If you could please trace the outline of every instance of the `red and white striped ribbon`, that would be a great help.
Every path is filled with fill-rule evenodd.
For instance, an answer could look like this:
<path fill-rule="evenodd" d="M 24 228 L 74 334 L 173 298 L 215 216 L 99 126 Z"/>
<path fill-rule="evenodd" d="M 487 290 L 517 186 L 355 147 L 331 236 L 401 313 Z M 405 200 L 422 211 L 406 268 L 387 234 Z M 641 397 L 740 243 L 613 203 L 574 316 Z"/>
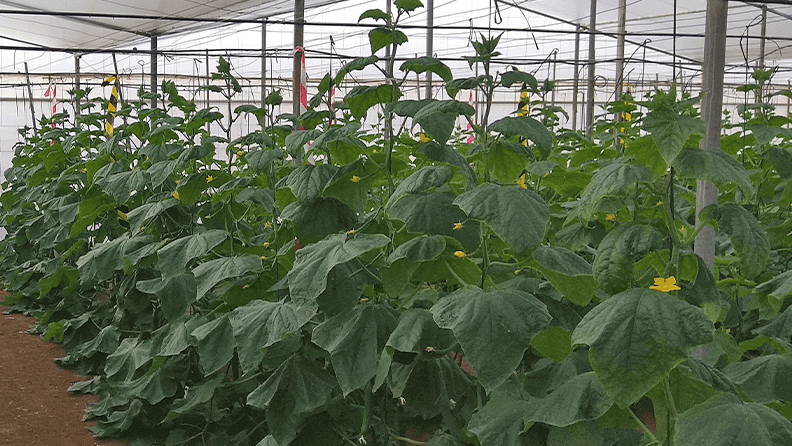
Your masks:
<path fill-rule="evenodd" d="M 466 140 L 467 145 L 468 144 L 472 144 L 475 140 L 474 135 L 470 135 Z M 471 90 L 469 97 L 469 105 L 473 106 L 474 105 L 473 98 L 473 93 Z M 467 131 L 469 131 L 473 128 L 469 121 L 466 128 Z"/>
<path fill-rule="evenodd" d="M 57 114 L 57 85 L 50 81 L 48 88 L 44 94 L 45 97 L 51 97 L 52 111 L 52 115 Z M 57 127 L 55 122 L 53 122 L 52 125 L 53 129 Z"/>

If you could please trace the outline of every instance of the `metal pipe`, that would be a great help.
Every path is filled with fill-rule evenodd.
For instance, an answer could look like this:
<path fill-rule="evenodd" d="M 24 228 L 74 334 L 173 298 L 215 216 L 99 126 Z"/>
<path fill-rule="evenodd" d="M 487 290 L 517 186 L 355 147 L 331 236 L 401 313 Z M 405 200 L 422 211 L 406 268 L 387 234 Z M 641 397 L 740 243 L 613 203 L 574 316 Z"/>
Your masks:
<path fill-rule="evenodd" d="M 581 26 L 576 24 L 575 41 L 575 51 L 573 83 L 573 97 L 572 101 L 573 105 L 572 112 L 572 131 L 577 130 L 578 107 L 579 83 L 579 66 L 580 44 L 580 36 Z"/>
<path fill-rule="evenodd" d="M 626 9 L 627 7 L 626 0 L 619 0 L 618 13 L 618 30 L 617 45 L 616 68 L 615 100 L 617 101 L 621 100 L 624 80 L 624 67 L 626 20 Z M 621 122 L 621 115 L 617 114 L 616 120 Z"/>
<path fill-rule="evenodd" d="M 304 46 L 304 14 L 305 0 L 295 0 L 294 5 L 294 25 L 293 29 L 294 39 L 294 48 Z M 300 115 L 300 98 L 301 66 L 301 54 L 296 51 L 293 60 L 293 80 L 292 84 L 293 90 L 293 113 L 296 117 Z M 299 128 L 299 123 L 295 126 Z"/>
<path fill-rule="evenodd" d="M 426 57 L 433 57 L 433 22 L 434 16 L 433 12 L 434 6 L 434 0 L 427 0 L 426 10 L 427 14 L 427 24 L 426 53 Z M 432 85 L 432 73 L 429 71 L 426 72 L 426 98 L 430 100 L 433 96 Z"/>
<path fill-rule="evenodd" d="M 29 96 L 31 116 L 32 116 L 32 126 L 34 131 L 37 131 L 35 112 L 33 101 L 33 97 L 32 88 L 30 82 L 30 80 L 27 62 L 24 62 L 25 71 L 27 84 L 27 88 Z"/>
<path fill-rule="evenodd" d="M 266 28 L 267 22 L 266 18 L 262 20 L 261 27 L 261 90 L 260 99 L 261 103 L 261 107 L 265 107 L 264 106 L 266 95 L 265 87 L 266 85 L 266 51 Z"/>
<path fill-rule="evenodd" d="M 701 142 L 701 148 L 707 150 L 719 150 L 720 144 L 721 121 L 723 98 L 723 90 L 728 10 L 728 2 L 724 0 L 708 0 L 706 12 L 704 63 L 702 67 L 703 75 L 702 91 L 703 95 L 701 115 L 706 127 L 706 136 Z M 704 261 L 711 271 L 714 271 L 715 241 L 715 230 L 708 225 L 696 237 L 694 250 Z M 700 224 L 699 214 L 706 206 L 716 203 L 718 190 L 714 184 L 704 181 L 698 181 L 697 185 L 696 208 L 696 227 Z"/>
<path fill-rule="evenodd" d="M 150 80 L 150 87 L 152 95 L 156 95 L 158 90 L 158 72 L 157 49 L 157 36 L 151 36 L 151 57 Z M 151 108 L 154 109 L 158 107 L 158 102 L 156 97 L 152 97 Z"/>
<path fill-rule="evenodd" d="M 586 107 L 586 135 L 591 137 L 593 126 L 595 83 L 595 59 L 596 55 L 595 44 L 596 14 L 597 6 L 597 0 L 590 0 L 590 7 L 589 41 L 588 56 L 587 86 Z"/>
<path fill-rule="evenodd" d="M 74 56 L 75 70 L 75 89 L 80 91 L 81 87 L 80 58 L 82 57 L 78 54 Z M 80 115 L 80 100 L 78 95 L 75 95 L 75 118 Z"/>
<path fill-rule="evenodd" d="M 760 30 L 761 39 L 759 43 L 759 68 L 764 70 L 765 66 L 766 41 L 767 21 L 767 13 L 768 9 L 766 5 L 762 5 L 762 20 Z"/>

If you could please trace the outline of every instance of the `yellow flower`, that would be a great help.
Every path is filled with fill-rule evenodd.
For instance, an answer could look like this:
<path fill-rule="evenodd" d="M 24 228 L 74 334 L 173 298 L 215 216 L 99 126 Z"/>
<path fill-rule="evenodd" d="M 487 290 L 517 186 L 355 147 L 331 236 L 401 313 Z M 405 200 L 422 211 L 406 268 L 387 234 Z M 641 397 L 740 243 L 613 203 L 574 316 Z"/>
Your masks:
<path fill-rule="evenodd" d="M 656 204 L 656 206 L 660 206 L 664 203 L 662 201 L 658 201 Z"/>
<path fill-rule="evenodd" d="M 518 274 L 522 271 L 520 270 L 515 270 L 514 273 L 516 275 L 520 275 Z"/>
<path fill-rule="evenodd" d="M 620 127 L 619 130 L 621 133 L 624 133 L 625 129 L 624 127 Z"/>
<path fill-rule="evenodd" d="M 172 195 L 175 199 L 179 200 L 179 195 L 178 191 L 177 191 L 172 194 Z"/>
<path fill-rule="evenodd" d="M 236 154 L 237 156 L 241 157 L 243 155 L 242 151 L 237 151 Z"/>
<path fill-rule="evenodd" d="M 455 251 L 454 254 L 457 258 L 465 258 L 466 256 L 466 254 L 462 251 Z"/>
<path fill-rule="evenodd" d="M 353 229 L 351 230 L 350 230 L 346 233 L 349 235 L 353 235 L 355 234 L 355 230 Z"/>
<path fill-rule="evenodd" d="M 125 213 L 119 210 L 118 209 L 117 213 L 119 217 L 120 218 L 125 221 L 127 221 L 127 217 Z"/>
<path fill-rule="evenodd" d="M 87 168 L 84 168 L 80 171 L 83 173 L 87 173 Z"/>
<path fill-rule="evenodd" d="M 726 329 L 725 332 L 728 334 L 730 334 L 730 329 Z"/>
<path fill-rule="evenodd" d="M 207 175 L 207 180 L 206 178 L 207 183 L 211 183 L 213 181 L 213 177 L 211 175 Z"/>
<path fill-rule="evenodd" d="M 527 116 L 527 106 L 523 106 L 519 111 L 518 109 L 517 116 L 521 117 L 526 116 Z"/>
<path fill-rule="evenodd" d="M 270 244 L 268 243 L 270 242 L 265 242 L 263 245 L 263 247 L 268 248 Z"/>
<path fill-rule="evenodd" d="M 457 230 L 462 229 L 463 225 L 461 222 L 454 223 L 453 230 Z"/>
<path fill-rule="evenodd" d="M 359 176 L 355 175 L 354 174 L 350 181 L 357 183 L 361 180 Z"/>
<path fill-rule="evenodd" d="M 376 154 L 378 152 L 376 151 L 378 150 L 374 149 L 373 148 L 372 153 Z"/>
<path fill-rule="evenodd" d="M 266 222 L 264 226 L 266 228 L 272 228 L 272 224 L 270 222 Z"/>
<path fill-rule="evenodd" d="M 613 214 L 607 214 L 606 217 L 606 221 L 613 222 L 615 222 L 616 218 L 617 217 Z"/>
<path fill-rule="evenodd" d="M 663 292 L 668 292 L 682 289 L 676 285 L 676 280 L 674 276 L 672 276 L 667 279 L 661 278 L 654 278 L 654 284 L 648 288 L 651 290 L 655 290 Z"/>
<path fill-rule="evenodd" d="M 527 189 L 527 187 L 525 183 L 525 174 L 522 174 L 516 182 L 521 188 L 526 189 Z"/>
<path fill-rule="evenodd" d="M 528 92 L 524 90 L 522 92 L 521 90 L 520 97 L 522 99 L 527 99 L 528 97 Z"/>
<path fill-rule="evenodd" d="M 175 180 L 175 184 L 178 185 L 180 184 L 180 180 Z"/>
<path fill-rule="evenodd" d="M 527 147 L 527 139 L 525 139 L 522 141 L 522 145 L 525 147 Z"/>
<path fill-rule="evenodd" d="M 419 133 L 418 136 L 419 136 L 419 140 L 421 143 L 425 143 L 430 141 L 430 138 L 429 138 L 422 133 Z"/>
<path fill-rule="evenodd" d="M 620 138 L 619 139 L 619 143 L 620 145 L 624 145 L 624 140 Z"/>
<path fill-rule="evenodd" d="M 622 114 L 622 118 L 627 122 L 631 122 L 631 114 L 627 112 L 623 113 Z"/>

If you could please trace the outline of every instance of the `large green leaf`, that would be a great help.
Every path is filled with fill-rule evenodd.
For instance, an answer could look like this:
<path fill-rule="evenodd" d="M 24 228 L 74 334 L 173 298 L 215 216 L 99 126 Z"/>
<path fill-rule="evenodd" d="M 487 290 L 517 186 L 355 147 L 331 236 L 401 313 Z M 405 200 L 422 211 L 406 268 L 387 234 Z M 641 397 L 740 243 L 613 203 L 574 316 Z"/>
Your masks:
<path fill-rule="evenodd" d="M 196 257 L 203 256 L 226 239 L 227 235 L 225 231 L 215 229 L 177 239 L 168 243 L 157 251 L 158 263 L 158 268 L 165 279 L 176 276 L 183 273 L 188 262 Z"/>
<path fill-rule="evenodd" d="M 139 231 L 153 219 L 161 214 L 165 211 L 179 204 L 179 201 L 171 198 L 161 201 L 147 203 L 136 208 L 126 214 L 128 222 L 133 232 Z"/>
<path fill-rule="evenodd" d="M 171 421 L 196 409 L 202 406 L 209 401 L 214 395 L 215 390 L 221 386 L 224 376 L 220 374 L 215 377 L 196 386 L 191 386 L 184 397 L 174 401 L 170 411 L 161 424 Z"/>
<path fill-rule="evenodd" d="M 778 400 L 787 401 L 792 401 L 792 382 L 790 378 L 792 374 L 792 358 L 788 355 L 781 355 L 775 354 L 757 358 L 747 361 L 729 364 L 723 371 L 735 384 L 740 385 L 756 404 L 765 404 Z"/>
<path fill-rule="evenodd" d="M 538 82 L 534 76 L 527 72 L 514 70 L 510 71 L 507 71 L 501 75 L 501 82 L 503 86 L 509 88 L 516 84 L 526 84 L 530 89 L 535 91 L 538 90 Z"/>
<path fill-rule="evenodd" d="M 286 184 L 292 191 L 299 201 L 303 203 L 309 204 L 313 203 L 328 184 L 338 169 L 337 167 L 327 164 L 323 164 L 315 166 L 311 165 L 304 166 L 300 169 L 296 169 L 287 177 Z"/>
<path fill-rule="evenodd" d="M 429 347 L 440 350 L 450 347 L 454 340 L 454 336 L 452 330 L 441 329 L 434 320 L 430 311 L 425 309 L 414 308 L 406 311 L 400 315 L 398 325 L 391 334 L 386 345 L 402 352 L 422 353 Z"/>
<path fill-rule="evenodd" d="M 432 57 L 424 56 L 405 61 L 400 67 L 400 71 L 409 71 L 417 73 L 431 72 L 437 75 L 446 82 L 450 81 L 453 77 L 450 68 L 440 60 Z"/>
<path fill-rule="evenodd" d="M 390 209 L 398 200 L 407 195 L 424 192 L 441 186 L 449 182 L 453 176 L 453 169 L 447 166 L 427 166 L 416 171 L 399 184 L 395 191 L 391 195 L 386 206 L 386 211 Z"/>
<path fill-rule="evenodd" d="M 539 246 L 532 255 L 538 264 L 538 269 L 551 285 L 569 300 L 579 306 L 587 305 L 596 292 L 597 287 L 592 272 L 592 267 L 588 262 L 573 252 L 561 247 L 552 247 Z"/>
<path fill-rule="evenodd" d="M 340 68 L 335 77 L 334 81 L 336 85 L 340 85 L 346 75 L 354 71 L 362 70 L 368 66 L 375 64 L 379 59 L 376 55 L 366 57 L 358 58 L 349 61 Z M 386 15 L 379 18 L 386 18 L 389 20 L 391 18 Z M 369 10 L 372 11 L 376 11 L 383 12 L 378 10 Z M 361 19 L 364 17 L 361 14 Z"/>
<path fill-rule="evenodd" d="M 524 422 L 541 422 L 552 426 L 563 427 L 571 425 L 580 421 L 594 420 L 600 417 L 613 405 L 613 401 L 608 396 L 593 372 L 589 372 L 576 376 L 552 392 L 545 398 L 530 400 L 524 412 Z"/>
<path fill-rule="evenodd" d="M 195 345 L 203 370 L 205 376 L 209 376 L 227 364 L 232 359 L 235 346 L 233 328 L 226 314 L 212 321 L 202 325 L 193 330 L 191 334 L 197 341 Z"/>
<path fill-rule="evenodd" d="M 544 124 L 528 116 L 518 116 L 514 117 L 506 117 L 492 123 L 488 129 L 498 132 L 508 137 L 513 136 L 520 136 L 533 142 L 546 151 L 552 147 L 552 134 Z"/>
<path fill-rule="evenodd" d="M 244 157 L 250 164 L 253 169 L 260 171 L 265 169 L 276 160 L 285 158 L 285 154 L 283 150 L 279 149 L 260 149 L 245 153 Z"/>
<path fill-rule="evenodd" d="M 621 193 L 628 187 L 640 182 L 652 182 L 652 172 L 645 167 L 638 165 L 626 164 L 624 159 L 618 159 L 599 169 L 593 176 L 591 181 L 583 192 L 576 208 L 567 216 L 567 222 L 575 218 L 588 219 L 596 209 L 597 205 L 601 199 Z"/>
<path fill-rule="evenodd" d="M 740 273 L 747 278 L 753 278 L 764 270 L 770 254 L 770 246 L 766 232 L 754 215 L 741 206 L 731 203 L 710 205 L 701 211 L 702 220 L 716 221 L 719 230 L 728 235 L 731 239 L 735 253 L 740 259 Z"/>
<path fill-rule="evenodd" d="M 120 205 L 128 202 L 132 194 L 143 190 L 149 181 L 149 174 L 144 170 L 136 169 L 131 171 L 116 173 L 109 176 L 97 182 L 108 195 L 112 196 L 115 201 Z"/>
<path fill-rule="evenodd" d="M 379 27 L 372 29 L 369 33 L 369 40 L 373 56 L 380 49 L 393 44 L 400 45 L 408 41 L 407 36 L 402 31 L 389 29 L 386 27 Z"/>
<path fill-rule="evenodd" d="M 686 115 L 682 115 L 667 106 L 661 106 L 649 112 L 645 119 L 643 127 L 647 131 L 652 135 L 660 152 L 667 164 L 671 164 L 683 148 L 688 139 L 695 133 L 704 133 L 705 129 L 704 122 L 699 118 Z"/>
<path fill-rule="evenodd" d="M 328 275 L 335 266 L 348 262 L 369 251 L 386 246 L 390 241 L 389 237 L 379 234 L 360 234 L 350 237 L 344 234 L 338 234 L 304 248 L 297 252 L 294 265 L 287 275 L 291 300 L 302 307 L 314 307 L 316 298 L 326 289 Z"/>
<path fill-rule="evenodd" d="M 197 288 L 196 281 L 192 273 L 187 272 L 180 274 L 166 277 L 140 281 L 136 282 L 136 288 L 142 292 L 158 296 L 160 304 L 163 314 L 168 320 L 173 321 L 185 315 L 187 310 L 197 299 Z"/>
<path fill-rule="evenodd" d="M 275 399 L 279 410 L 285 410 L 291 414 L 301 414 L 319 408 L 328 402 L 337 382 L 331 373 L 321 367 L 315 362 L 306 359 L 299 355 L 294 355 L 276 369 L 267 380 L 247 396 L 247 405 L 264 409 L 272 406 Z"/>
<path fill-rule="evenodd" d="M 483 222 L 490 226 L 504 241 L 518 253 L 524 253 L 532 250 L 537 247 L 544 237 L 550 215 L 547 205 L 541 197 L 532 191 L 526 190 L 516 186 L 505 187 L 489 183 L 485 183 L 466 193 L 454 200 L 454 204 L 462 208 L 469 217 Z"/>
<path fill-rule="evenodd" d="M 495 290 L 485 291 L 475 287 L 469 287 L 457 291 L 440 300 L 431 310 L 435 320 L 440 328 L 449 328 L 453 331 L 474 371 L 487 392 L 491 392 L 505 381 L 519 364 L 525 351 L 530 345 L 531 338 L 549 324 L 551 317 L 543 303 L 530 294 L 515 290 Z"/>
<path fill-rule="evenodd" d="M 658 231 L 652 227 L 638 224 L 627 224 L 618 226 L 609 232 L 600 243 L 592 268 L 593 274 L 599 288 L 611 294 L 625 290 L 631 286 L 633 279 L 633 266 L 637 258 L 649 251 L 658 247 L 662 241 L 662 237 Z"/>
<path fill-rule="evenodd" d="M 468 179 L 468 189 L 472 188 L 476 182 L 476 176 L 473 170 L 464 157 L 455 149 L 445 144 L 440 144 L 435 141 L 431 141 L 422 145 L 416 152 L 423 154 L 430 160 L 436 162 L 441 162 L 449 164 L 458 168 L 461 173 Z"/>
<path fill-rule="evenodd" d="M 442 236 L 436 235 L 431 236 L 427 235 L 421 235 L 397 247 L 387 258 L 388 263 L 393 263 L 399 260 L 404 259 L 416 263 L 431 260 L 435 258 L 443 252 L 446 246 L 445 240 Z"/>
<path fill-rule="evenodd" d="M 768 324 L 760 328 L 754 329 L 754 332 L 760 335 L 785 339 L 792 337 L 792 306 L 788 306 L 782 313 L 777 316 Z M 781 275 L 790 276 L 792 272 L 789 271 Z"/>
<path fill-rule="evenodd" d="M 194 268 L 192 272 L 196 279 L 197 289 L 197 298 L 200 299 L 215 285 L 225 279 L 239 277 L 247 273 L 261 270 L 262 267 L 260 257 L 253 255 L 241 255 L 243 256 L 223 257 L 203 263 Z"/>
<path fill-rule="evenodd" d="M 401 91 L 389 84 L 385 84 L 377 86 L 358 86 L 349 91 L 345 96 L 344 101 L 356 119 L 364 117 L 369 108 L 377 104 L 389 103 L 397 101 L 401 95 Z"/>
<path fill-rule="evenodd" d="M 681 414 L 676 426 L 674 439 L 677 445 L 716 446 L 784 446 L 792 444 L 792 424 L 777 412 L 762 405 L 753 403 L 744 403 L 732 394 L 721 394 Z"/>
<path fill-rule="evenodd" d="M 351 392 L 364 386 L 376 373 L 379 354 L 397 324 L 397 320 L 391 310 L 381 305 L 370 305 L 359 305 L 352 310 L 338 315 L 322 323 L 314 329 L 312 337 L 313 342 L 330 353 L 333 366 L 339 384 L 345 397 Z"/>
<path fill-rule="evenodd" d="M 667 294 L 646 289 L 631 289 L 615 295 L 590 311 L 578 325 L 573 334 L 573 343 L 590 345 L 589 359 L 593 369 L 603 386 L 614 401 L 623 408 L 632 404 L 658 383 L 675 367 L 686 359 L 690 348 L 712 341 L 714 327 L 702 310 Z"/>
<path fill-rule="evenodd" d="M 288 335 L 297 331 L 310 320 L 316 312 L 316 308 L 299 308 L 291 303 L 256 300 L 237 308 L 230 314 L 229 318 L 234 334 L 241 367 L 245 372 L 255 369 L 261 360 L 262 350 L 282 340 Z"/>
<path fill-rule="evenodd" d="M 77 261 L 77 265 L 80 278 L 80 283 L 87 283 L 93 280 L 97 280 L 101 281 L 112 277 L 115 270 L 122 269 L 124 255 L 135 251 L 141 247 L 149 244 L 154 240 L 152 236 L 145 234 L 139 234 L 130 237 L 129 232 L 115 239 L 95 245 L 89 252 L 82 256 Z"/>
<path fill-rule="evenodd" d="M 519 386 L 512 382 L 508 382 L 494 392 L 487 404 L 471 416 L 468 428 L 477 436 L 479 444 L 486 446 L 509 446 L 519 444 L 517 437 L 523 430 L 523 418 L 528 402 L 521 393 Z"/>
<path fill-rule="evenodd" d="M 682 150 L 674 160 L 672 165 L 679 176 L 709 181 L 719 186 L 728 183 L 734 183 L 740 188 L 745 196 L 750 197 L 754 195 L 754 188 L 748 173 L 738 161 L 720 150 L 691 149 Z"/>
<path fill-rule="evenodd" d="M 294 202 L 285 207 L 280 215 L 282 219 L 294 222 L 298 238 L 304 243 L 312 243 L 323 239 L 328 235 L 342 231 L 346 232 L 354 227 L 358 220 L 356 213 L 345 204 L 335 198 L 319 198 L 310 204 Z"/>
<path fill-rule="evenodd" d="M 430 100 L 413 115 L 414 121 L 421 125 L 422 129 L 436 140 L 440 144 L 444 144 L 450 138 L 456 123 L 457 117 L 462 115 L 467 116 L 471 116 L 475 114 L 475 109 L 467 103 L 454 100 Z"/>
<path fill-rule="evenodd" d="M 403 196 L 390 207 L 389 212 L 390 217 L 405 222 L 408 230 L 412 232 L 421 233 L 445 235 L 456 238 L 468 249 L 474 249 L 480 242 L 479 224 L 470 221 L 457 231 L 453 229 L 455 224 L 466 220 L 468 216 L 453 202 L 457 197 L 450 193 L 430 193 L 428 194 L 411 194 Z"/>

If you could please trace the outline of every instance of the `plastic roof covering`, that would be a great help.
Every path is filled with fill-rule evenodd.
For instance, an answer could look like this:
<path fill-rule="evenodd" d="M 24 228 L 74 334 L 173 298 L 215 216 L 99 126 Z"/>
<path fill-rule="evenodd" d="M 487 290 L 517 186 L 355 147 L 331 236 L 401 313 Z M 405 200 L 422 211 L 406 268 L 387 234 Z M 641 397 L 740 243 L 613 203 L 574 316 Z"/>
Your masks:
<path fill-rule="evenodd" d="M 627 0 L 627 33 L 672 33 L 674 29 L 674 0 Z M 788 5 L 777 3 L 768 3 L 766 37 L 771 38 L 766 44 L 766 58 L 771 59 L 792 59 L 792 1 L 787 1 Z M 517 3 L 521 6 L 586 26 L 589 26 L 590 0 L 528 0 Z M 728 36 L 746 35 L 756 37 L 760 36 L 761 10 L 760 1 L 742 2 L 738 0 L 729 1 Z M 677 34 L 703 34 L 706 20 L 706 0 L 679 0 L 676 7 Z M 751 62 L 759 57 L 759 40 L 736 39 L 732 38 L 727 41 L 727 64 L 744 62 L 743 51 L 747 50 L 746 54 Z M 597 31 L 616 33 L 618 28 L 618 0 L 597 0 Z M 676 54 L 699 62 L 703 59 L 703 39 L 695 37 L 677 37 L 676 42 Z M 668 51 L 673 51 L 673 37 L 649 36 L 631 38 L 640 42 L 647 38 L 651 39 L 650 46 Z M 511 0 L 504 0 L 502 4 L 515 3 Z"/>
<path fill-rule="evenodd" d="M 167 34 L 207 28 L 212 24 L 169 20 L 167 17 L 214 19 L 256 19 L 293 11 L 294 0 L 70 0 L 61 2 L 49 0 L 0 0 L 0 9 L 49 12 L 69 12 L 156 16 L 163 18 L 156 20 L 124 19 L 120 18 L 107 19 L 78 17 L 1 14 L 0 36 L 40 46 L 77 49 L 84 48 L 115 48 L 139 41 L 145 36 Z M 305 9 L 335 3 L 331 0 L 305 0 Z"/>

